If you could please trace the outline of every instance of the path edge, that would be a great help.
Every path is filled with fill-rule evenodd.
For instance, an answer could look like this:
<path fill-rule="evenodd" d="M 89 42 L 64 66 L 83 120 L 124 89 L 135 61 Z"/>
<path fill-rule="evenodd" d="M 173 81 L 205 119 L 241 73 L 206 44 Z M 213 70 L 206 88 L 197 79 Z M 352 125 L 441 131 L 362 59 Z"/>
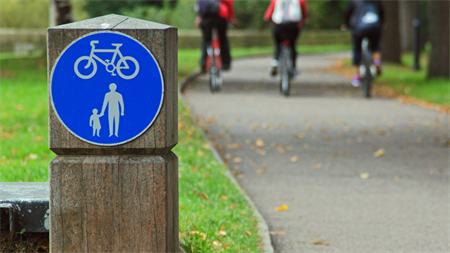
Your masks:
<path fill-rule="evenodd" d="M 257 219 L 257 223 L 258 235 L 260 239 L 261 237 L 260 246 L 263 253 L 274 253 L 274 249 L 271 240 L 269 230 L 267 223 L 262 215 L 256 207 L 254 203 L 231 173 L 228 167 L 224 172 L 224 174 L 236 187 L 241 193 L 247 201 L 250 206 L 253 210 L 253 216 Z M 186 77 L 182 79 L 179 85 L 179 97 L 186 105 L 187 103 L 185 99 L 184 100 L 183 94 L 187 87 L 189 83 L 197 78 L 201 74 L 200 69 L 190 74 Z M 191 116 L 196 126 L 200 131 L 204 139 L 209 146 L 215 158 L 221 165 L 225 165 L 225 163 L 219 154 L 216 148 L 207 137 L 205 132 L 199 125 L 197 121 Z"/>

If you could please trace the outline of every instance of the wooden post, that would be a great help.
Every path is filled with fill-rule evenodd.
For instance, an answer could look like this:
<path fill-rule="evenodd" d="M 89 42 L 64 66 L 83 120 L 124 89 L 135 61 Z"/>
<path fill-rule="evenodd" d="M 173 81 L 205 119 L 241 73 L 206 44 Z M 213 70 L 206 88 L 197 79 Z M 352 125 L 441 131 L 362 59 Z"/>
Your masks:
<path fill-rule="evenodd" d="M 178 158 L 171 151 L 178 141 L 177 124 L 177 28 L 118 15 L 108 15 L 101 17 L 59 26 L 48 29 L 49 115 L 50 149 L 58 155 L 50 164 L 50 252 L 179 252 L 178 229 Z M 114 104 L 118 108 L 115 115 Z M 109 93 L 115 95 L 108 98 Z"/>

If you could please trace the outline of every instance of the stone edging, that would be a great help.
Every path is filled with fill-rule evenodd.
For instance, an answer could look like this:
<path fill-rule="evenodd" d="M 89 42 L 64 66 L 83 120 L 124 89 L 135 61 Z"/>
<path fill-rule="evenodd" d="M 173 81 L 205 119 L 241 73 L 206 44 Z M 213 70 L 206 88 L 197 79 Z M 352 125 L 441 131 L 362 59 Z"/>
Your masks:
<path fill-rule="evenodd" d="M 224 175 L 228 177 L 230 180 L 243 195 L 253 210 L 253 215 L 256 217 L 257 221 L 258 234 L 261 239 L 260 245 L 262 252 L 267 253 L 273 253 L 274 251 L 271 241 L 269 230 L 268 226 L 264 218 L 261 214 L 256 207 L 254 203 L 241 187 L 237 181 L 232 175 L 229 170 L 225 171 Z M 203 137 L 210 147 L 213 154 L 216 160 L 221 164 L 225 164 L 223 160 L 220 156 L 214 145 L 207 138 L 205 133 L 195 120 L 194 121 L 197 127 L 201 132 Z M 180 82 L 179 87 L 180 94 L 184 92 L 188 84 L 199 76 L 201 73 L 199 70 L 192 73 L 185 78 Z M 179 97 L 184 101 L 181 95 Z"/>

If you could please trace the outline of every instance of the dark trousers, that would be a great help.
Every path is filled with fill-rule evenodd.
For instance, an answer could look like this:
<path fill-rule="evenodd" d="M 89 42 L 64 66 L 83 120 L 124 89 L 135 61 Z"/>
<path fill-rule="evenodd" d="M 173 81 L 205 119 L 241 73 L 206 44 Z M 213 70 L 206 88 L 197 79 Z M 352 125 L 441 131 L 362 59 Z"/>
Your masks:
<path fill-rule="evenodd" d="M 292 57 L 293 66 L 295 69 L 296 65 L 297 52 L 296 49 L 296 41 L 300 33 L 300 29 L 297 24 L 298 23 L 288 23 L 286 24 L 279 24 L 275 25 L 273 31 L 273 35 L 275 43 L 274 59 L 279 59 L 281 48 L 280 44 L 284 42 L 282 41 L 288 40 L 290 45 L 291 51 L 293 52 Z"/>
<path fill-rule="evenodd" d="M 381 50 L 381 29 L 371 29 L 373 30 L 363 31 L 353 31 L 352 34 L 353 56 L 353 65 L 358 67 L 361 63 L 362 53 L 362 45 L 361 45 L 363 38 L 367 37 L 369 40 L 369 50 L 372 52 L 380 52 Z"/>
<path fill-rule="evenodd" d="M 208 45 L 210 45 L 212 40 L 212 32 L 213 28 L 216 28 L 218 33 L 220 45 L 221 55 L 222 64 L 225 69 L 230 68 L 231 62 L 231 58 L 228 40 L 226 34 L 228 25 L 226 19 L 218 16 L 211 16 L 202 18 L 201 26 L 203 37 L 201 48 L 202 50 L 202 56 L 200 62 L 202 69 L 206 65 L 207 52 L 206 50 Z"/>

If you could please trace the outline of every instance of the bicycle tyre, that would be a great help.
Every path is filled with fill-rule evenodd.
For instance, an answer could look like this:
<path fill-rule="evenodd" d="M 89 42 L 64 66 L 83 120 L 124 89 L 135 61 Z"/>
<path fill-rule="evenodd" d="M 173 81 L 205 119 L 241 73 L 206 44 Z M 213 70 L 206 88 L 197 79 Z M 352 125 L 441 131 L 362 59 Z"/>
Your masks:
<path fill-rule="evenodd" d="M 127 80 L 132 79 L 139 73 L 139 69 L 140 69 L 139 65 L 136 59 L 132 57 L 128 56 L 125 56 L 118 61 L 117 66 L 117 73 L 118 73 L 120 77 Z M 129 65 L 129 64 L 125 62 L 128 60 L 134 63 L 135 67 L 135 70 L 133 74 L 129 75 L 128 76 L 123 74 L 121 71 L 121 64 L 123 63 L 127 64 L 125 66 Z"/>
<path fill-rule="evenodd" d="M 96 73 L 97 69 L 97 65 L 95 60 L 88 56 L 82 56 L 77 59 L 74 65 L 74 70 L 77 76 L 83 79 L 89 79 L 93 77 Z M 81 74 L 78 69 L 78 66 L 82 60 L 88 60 L 88 62 L 84 68 L 86 69 L 87 68 L 92 64 L 93 68 L 92 72 L 90 74 L 86 75 Z"/>
<path fill-rule="evenodd" d="M 290 89 L 291 83 L 290 85 L 292 75 L 291 73 L 292 65 L 290 57 L 291 55 L 290 48 L 286 47 L 287 46 L 282 46 L 281 54 L 280 59 L 280 78 L 281 76 L 280 85 L 280 92 L 285 96 L 289 96 L 290 94 Z"/>
<path fill-rule="evenodd" d="M 367 39 L 366 40 L 364 44 L 363 42 L 362 53 L 362 63 L 364 64 L 365 68 L 364 78 L 362 78 L 362 85 L 361 85 L 364 97 L 369 98 L 371 97 L 371 85 L 373 77 L 370 69 L 372 62 L 371 52 L 368 50 L 369 43 Z"/>
<path fill-rule="evenodd" d="M 220 80 L 219 73 L 218 69 L 214 66 L 211 66 L 210 71 L 210 88 L 211 92 L 214 92 L 219 91 L 220 88 L 219 83 Z"/>

